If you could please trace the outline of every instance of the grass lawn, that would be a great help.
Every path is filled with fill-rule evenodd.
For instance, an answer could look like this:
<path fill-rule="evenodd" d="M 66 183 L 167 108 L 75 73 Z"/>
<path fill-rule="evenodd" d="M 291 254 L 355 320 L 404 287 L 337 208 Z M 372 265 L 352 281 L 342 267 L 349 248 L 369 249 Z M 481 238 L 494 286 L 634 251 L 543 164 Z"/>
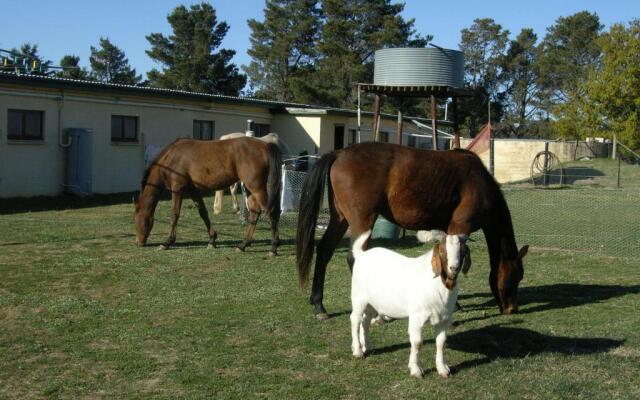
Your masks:
<path fill-rule="evenodd" d="M 533 247 L 525 260 L 525 276 L 520 289 L 521 314 L 501 317 L 488 289 L 488 259 L 482 241 L 472 245 L 473 265 L 468 279 L 461 278 L 461 303 L 465 310 L 454 315 L 459 324 L 450 331 L 445 356 L 455 373 L 451 379 L 441 379 L 435 371 L 433 333 L 429 327 L 424 330 L 425 345 L 420 358 L 428 373 L 422 381 L 409 376 L 407 366 L 409 351 L 406 320 L 372 328 L 373 354 L 363 360 L 353 358 L 350 351 L 349 303 L 349 275 L 345 260 L 347 247 L 340 247 L 328 268 L 325 303 L 333 318 L 323 324 L 314 320 L 307 290 L 298 289 L 292 231 L 284 229 L 280 257 L 268 258 L 269 232 L 263 224 L 256 233 L 257 242 L 242 255 L 234 251 L 245 230 L 227 205 L 224 216 L 212 217 L 219 233 L 219 248 L 207 251 L 204 227 L 191 203 L 184 203 L 176 247 L 163 252 L 156 249 L 168 232 L 169 203 L 160 202 L 150 248 L 134 247 L 131 203 L 116 196 L 96 200 L 32 204 L 0 215 L 0 398 L 303 398 L 435 398 L 458 399 L 497 398 L 578 398 L 591 399 L 640 398 L 640 276 L 638 260 Z M 411 238 L 383 244 L 413 256 L 426 250 Z M 39 204 L 52 210 L 28 212 L 23 208 L 37 209 Z"/>

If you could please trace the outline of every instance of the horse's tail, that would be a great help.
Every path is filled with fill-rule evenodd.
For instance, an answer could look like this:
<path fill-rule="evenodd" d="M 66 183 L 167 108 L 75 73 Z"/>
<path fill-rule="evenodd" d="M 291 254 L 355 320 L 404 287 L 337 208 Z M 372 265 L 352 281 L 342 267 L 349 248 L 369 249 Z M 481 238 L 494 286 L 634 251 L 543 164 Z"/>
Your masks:
<path fill-rule="evenodd" d="M 308 279 L 311 261 L 313 256 L 315 230 L 319 213 L 320 206 L 323 199 L 324 189 L 329 170 L 336 159 L 336 153 L 332 152 L 326 154 L 319 159 L 309 172 L 304 183 L 300 200 L 296 241 L 296 258 L 299 282 L 300 286 L 304 287 Z"/>
<path fill-rule="evenodd" d="M 267 194 L 268 196 L 266 214 L 271 218 L 278 217 L 280 213 L 280 202 L 282 182 L 281 177 L 282 153 L 276 144 L 267 143 L 268 156 L 269 170 L 267 184 Z"/>

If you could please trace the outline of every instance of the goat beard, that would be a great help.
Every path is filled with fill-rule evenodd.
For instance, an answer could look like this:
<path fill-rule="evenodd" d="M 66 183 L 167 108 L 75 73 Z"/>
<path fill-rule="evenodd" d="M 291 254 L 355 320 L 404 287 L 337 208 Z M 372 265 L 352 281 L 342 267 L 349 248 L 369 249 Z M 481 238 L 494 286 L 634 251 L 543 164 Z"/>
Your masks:
<path fill-rule="evenodd" d="M 445 280 L 444 278 L 444 283 L 445 287 L 449 290 L 453 290 L 456 284 L 456 277 L 454 276 L 447 276 Z"/>

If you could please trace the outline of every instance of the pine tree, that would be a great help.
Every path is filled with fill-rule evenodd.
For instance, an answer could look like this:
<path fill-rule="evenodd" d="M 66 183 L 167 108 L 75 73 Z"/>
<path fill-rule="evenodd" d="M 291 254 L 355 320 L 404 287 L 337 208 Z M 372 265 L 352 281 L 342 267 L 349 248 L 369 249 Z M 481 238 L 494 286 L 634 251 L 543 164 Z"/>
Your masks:
<path fill-rule="evenodd" d="M 252 32 L 250 37 L 251 47 L 248 52 L 252 59 L 251 63 L 247 66 L 243 67 L 249 78 L 251 88 L 256 91 L 256 96 L 281 101 L 293 101 L 304 102 L 308 101 L 306 93 L 310 75 L 314 70 L 314 64 L 317 58 L 316 44 L 318 39 L 320 24 L 320 11 L 317 0 L 267 0 L 264 12 L 264 21 L 260 22 L 252 18 L 247 22 Z"/>
<path fill-rule="evenodd" d="M 478 122 L 487 120 L 486 114 L 487 100 L 491 100 L 492 121 L 498 119 L 502 116 L 503 102 L 505 94 L 501 90 L 501 65 L 507 46 L 509 31 L 504 29 L 491 18 L 483 19 L 475 19 L 471 27 L 461 30 L 461 41 L 459 46 L 465 57 L 465 76 L 467 84 L 475 89 L 484 89 L 489 97 L 484 99 L 479 95 L 469 99 L 464 99 L 460 103 L 461 114 L 469 116 L 469 131 L 472 138 L 478 131 Z"/>
<path fill-rule="evenodd" d="M 503 58 L 501 75 L 500 79 L 505 87 L 505 110 L 507 122 L 511 130 L 517 136 L 521 136 L 527 132 L 529 117 L 538 111 L 538 87 L 537 82 L 539 78 L 536 47 L 537 35 L 529 28 L 523 28 L 515 40 L 510 41 L 508 50 Z"/>
<path fill-rule="evenodd" d="M 89 79 L 89 73 L 83 68 L 79 66 L 80 57 L 73 55 L 65 55 L 60 61 L 60 67 L 63 69 L 56 73 L 56 76 L 62 78 L 74 79 L 85 80 Z"/>
<path fill-rule="evenodd" d="M 376 50 L 387 47 L 399 47 L 403 46 L 424 47 L 432 37 L 415 36 L 414 19 L 406 20 L 400 15 L 404 8 L 404 4 L 393 4 L 388 0 L 357 0 L 346 2 L 342 0 L 323 0 L 322 5 L 324 20 L 319 44 L 320 58 L 317 64 L 318 72 L 315 76 L 315 102 L 336 107 L 353 107 L 356 101 L 354 85 L 359 82 L 371 82 L 373 78 L 373 57 Z"/>
<path fill-rule="evenodd" d="M 214 50 L 220 47 L 229 27 L 225 21 L 218 21 L 215 10 L 212 6 L 207 3 L 193 5 L 188 9 L 182 5 L 175 8 L 167 18 L 173 30 L 173 34 L 167 37 L 160 33 L 152 33 L 146 37 L 152 48 L 146 52 L 152 59 L 163 65 L 162 70 L 153 69 L 148 73 L 149 83 L 153 86 L 200 92 L 230 95 L 238 95 L 246 83 L 246 76 L 239 73 L 238 67 L 230 61 L 235 54 L 233 50 L 226 49 Z"/>
<path fill-rule="evenodd" d="M 11 52 L 16 58 L 18 69 L 22 72 L 37 75 L 44 75 L 48 73 L 48 68 L 51 66 L 52 62 L 41 57 L 38 52 L 38 44 L 24 43 L 20 47 L 20 49 L 13 48 Z"/>
<path fill-rule="evenodd" d="M 90 63 L 93 77 L 98 80 L 104 82 L 131 85 L 135 85 L 141 82 L 142 78 L 140 75 L 136 75 L 136 70 L 131 67 L 123 51 L 110 42 L 108 38 L 100 38 L 99 48 L 91 47 Z"/>

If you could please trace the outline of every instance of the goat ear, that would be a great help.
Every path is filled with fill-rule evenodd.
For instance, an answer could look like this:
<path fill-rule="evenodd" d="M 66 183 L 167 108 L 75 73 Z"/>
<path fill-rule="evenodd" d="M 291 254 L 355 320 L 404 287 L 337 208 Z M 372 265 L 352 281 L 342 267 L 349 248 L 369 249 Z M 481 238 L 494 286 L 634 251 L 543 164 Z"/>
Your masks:
<path fill-rule="evenodd" d="M 529 245 L 525 245 L 519 250 L 518 254 L 518 258 L 521 259 L 526 255 L 528 251 Z"/>
<path fill-rule="evenodd" d="M 471 260 L 470 251 L 469 247 L 465 244 L 464 246 L 463 244 L 463 256 L 462 269 L 462 273 L 466 276 L 471 266 Z"/>
<path fill-rule="evenodd" d="M 442 273 L 443 264 L 442 257 L 440 253 L 439 245 L 435 245 L 433 249 L 433 253 L 431 262 L 432 266 L 432 270 L 434 274 L 435 277 L 440 276 Z"/>

